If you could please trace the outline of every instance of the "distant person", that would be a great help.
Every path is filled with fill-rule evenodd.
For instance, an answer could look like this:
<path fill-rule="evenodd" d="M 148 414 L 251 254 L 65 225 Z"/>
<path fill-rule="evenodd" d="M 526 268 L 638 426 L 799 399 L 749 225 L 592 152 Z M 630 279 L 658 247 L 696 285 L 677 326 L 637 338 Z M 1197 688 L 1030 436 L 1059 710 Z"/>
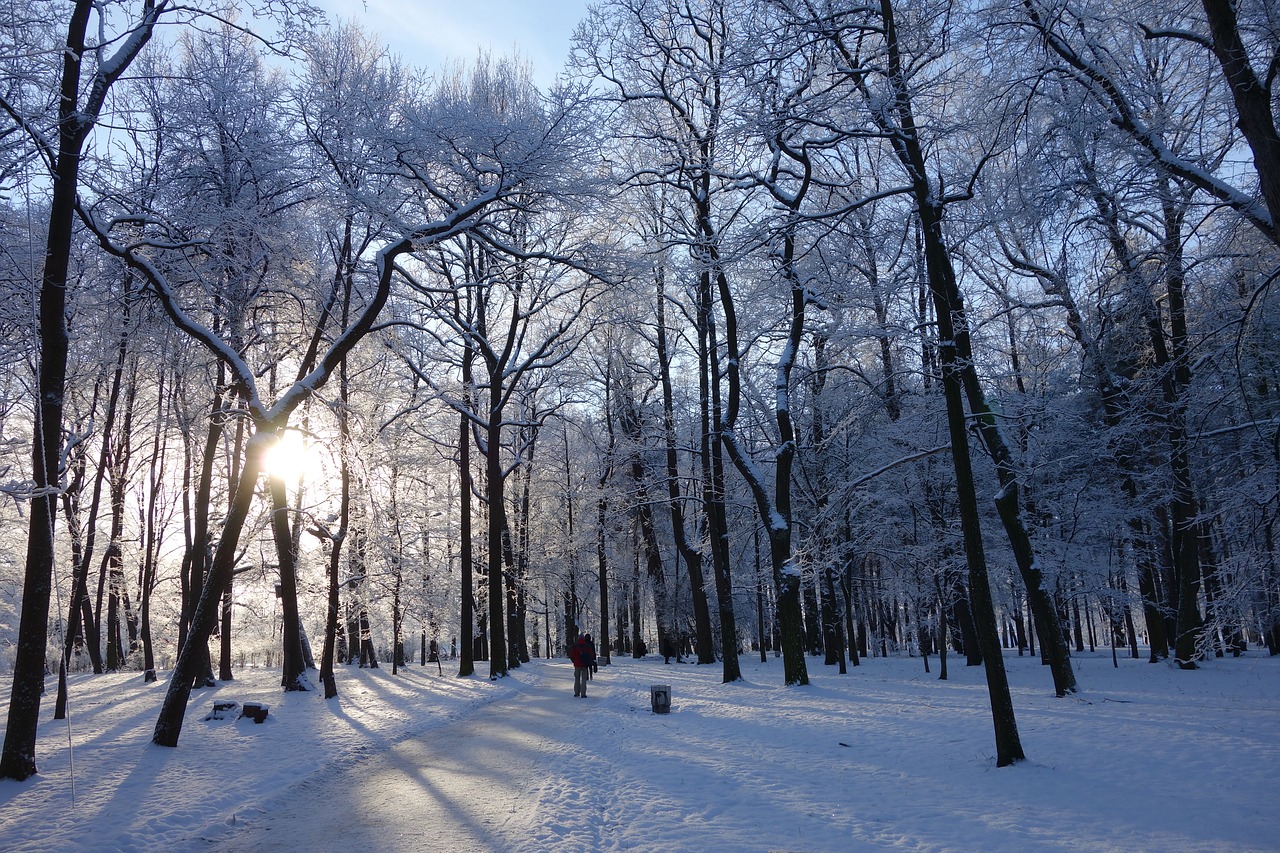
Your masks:
<path fill-rule="evenodd" d="M 586 697 L 586 687 L 591 671 L 596 667 L 596 651 L 590 635 L 584 633 L 579 636 L 569 650 L 569 656 L 574 668 L 574 697 Z"/>

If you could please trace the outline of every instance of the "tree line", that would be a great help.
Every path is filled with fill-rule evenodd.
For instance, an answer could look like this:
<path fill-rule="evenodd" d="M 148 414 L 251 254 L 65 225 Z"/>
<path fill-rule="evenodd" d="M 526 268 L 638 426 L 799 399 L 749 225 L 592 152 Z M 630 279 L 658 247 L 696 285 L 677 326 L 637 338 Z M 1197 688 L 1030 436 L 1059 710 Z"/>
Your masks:
<path fill-rule="evenodd" d="M 1266 2 L 946 2 L 942 0 L 603 0 L 588 11 L 557 85 L 540 90 L 522 59 L 487 55 L 433 70 L 411 67 L 353 24 L 329 24 L 307 3 L 284 3 L 262 20 L 234 7 L 69 3 L 55 22 L 33 4 L 9 4 L 0 90 L 4 308 L 0 571 L 13 677 L 0 777 L 35 774 L 35 729 L 47 674 L 59 675 L 57 714 L 65 713 L 68 670 L 171 672 L 153 741 L 176 746 L 192 690 L 231 678 L 247 651 L 281 663 L 283 689 L 336 691 L 339 665 L 433 663 L 497 678 L 593 629 L 601 652 L 718 664 L 725 683 L 740 680 L 739 653 L 778 654 L 786 685 L 806 684 L 816 659 L 843 672 L 865 656 L 904 652 L 985 667 L 1000 766 L 1024 757 L 1002 664 L 1005 649 L 1041 656 L 1057 696 L 1078 690 L 1070 653 L 1097 646 L 1186 668 L 1257 644 L 1280 654 L 1280 588 L 1274 539 L 1280 462 L 1274 281 L 1280 270 L 1280 140 L 1275 119 L 1280 30 Z"/>

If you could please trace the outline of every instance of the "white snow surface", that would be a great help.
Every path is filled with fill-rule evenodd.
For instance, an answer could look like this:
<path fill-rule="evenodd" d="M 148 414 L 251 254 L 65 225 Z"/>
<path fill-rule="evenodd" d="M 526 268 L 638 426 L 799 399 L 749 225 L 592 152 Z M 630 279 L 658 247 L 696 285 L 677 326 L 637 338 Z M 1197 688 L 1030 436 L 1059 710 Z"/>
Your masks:
<path fill-rule="evenodd" d="M 924 672 L 919 657 L 870 658 L 844 675 L 809 657 L 810 686 L 784 688 L 781 660 L 742 656 L 744 682 L 721 684 L 721 667 L 616 658 L 592 680 L 587 699 L 573 698 L 571 668 L 566 661 L 533 661 L 497 682 L 411 664 L 394 677 L 388 670 L 341 669 L 338 698 L 280 691 L 278 670 L 246 670 L 215 688 L 193 692 L 178 749 L 148 743 L 166 685 L 144 685 L 136 673 L 71 678 L 71 724 L 52 720 L 53 681 L 41 716 L 37 778 L 0 782 L 0 851 L 623 851 L 1180 851 L 1280 851 L 1280 660 L 1258 651 L 1214 661 L 1194 673 L 1121 656 L 1118 669 L 1102 651 L 1073 657 L 1083 692 L 1055 699 L 1048 671 L 1035 658 L 1006 656 L 1026 761 L 998 769 L 983 671 L 952 655 L 948 682 Z M 203 720 L 215 700 L 268 702 L 268 719 Z M 649 693 L 653 684 L 671 685 L 671 713 L 652 714 Z"/>

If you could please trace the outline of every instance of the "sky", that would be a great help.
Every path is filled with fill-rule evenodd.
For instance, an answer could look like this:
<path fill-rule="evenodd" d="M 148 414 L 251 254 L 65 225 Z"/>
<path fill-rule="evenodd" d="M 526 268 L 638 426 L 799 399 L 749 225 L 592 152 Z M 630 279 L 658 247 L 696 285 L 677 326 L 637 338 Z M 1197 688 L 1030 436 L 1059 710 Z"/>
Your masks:
<path fill-rule="evenodd" d="M 1280 659 L 1257 649 L 1185 671 L 1101 650 L 1072 655 L 1082 691 L 1059 699 L 1038 656 L 1005 655 L 1025 761 L 998 769 L 983 669 L 951 655 L 948 680 L 940 681 L 936 655 L 927 673 L 919 656 L 870 657 L 844 675 L 809 656 L 810 686 L 784 688 L 781 660 L 742 656 L 743 682 L 722 684 L 722 668 L 616 657 L 590 681 L 586 699 L 573 698 L 571 667 L 566 660 L 535 660 L 502 679 L 457 678 L 457 661 L 400 670 L 339 668 L 338 697 L 326 701 L 320 691 L 282 693 L 279 669 L 239 669 L 235 680 L 193 692 L 178 746 L 173 750 L 148 744 L 167 681 L 145 685 L 138 672 L 71 676 L 69 722 L 52 720 L 53 681 L 44 699 L 36 751 L 39 775 L 23 782 L 0 780 L 0 849 L 8 853 L 266 853 L 285 850 L 423 853 L 672 851 L 850 853 L 881 851 L 1019 853 L 1273 853 L 1280 848 Z M 263 723 L 231 714 L 205 720 L 215 701 L 252 702 L 270 705 Z M 670 713 L 653 713 L 649 695 L 654 684 L 670 686 Z"/>
<path fill-rule="evenodd" d="M 533 64 L 536 82 L 544 88 L 553 83 L 568 54 L 574 29 L 586 12 L 588 0 L 319 0 L 318 4 L 336 20 L 354 19 L 368 31 L 379 34 L 391 50 L 409 63 L 433 70 L 449 59 L 471 60 L 482 49 L 499 55 L 509 53 L 515 45 Z"/>

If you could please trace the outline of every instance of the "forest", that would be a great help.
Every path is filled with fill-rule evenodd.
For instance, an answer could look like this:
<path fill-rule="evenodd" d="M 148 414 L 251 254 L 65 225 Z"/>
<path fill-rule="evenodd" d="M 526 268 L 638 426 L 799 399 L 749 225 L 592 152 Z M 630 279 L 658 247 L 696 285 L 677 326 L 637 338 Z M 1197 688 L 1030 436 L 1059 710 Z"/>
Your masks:
<path fill-rule="evenodd" d="M 339 668 L 431 665 L 495 679 L 591 631 L 602 658 L 654 656 L 704 665 L 727 684 L 741 679 L 739 655 L 778 656 L 786 685 L 807 685 L 811 667 L 851 668 L 869 656 L 917 656 L 984 668 L 1000 766 L 1023 759 L 1003 664 L 1006 652 L 1041 657 L 1046 691 L 1074 693 L 1073 650 L 1172 662 L 1193 680 L 1199 661 L 1254 649 L 1280 655 L 1280 371 L 1280 130 L 1280 9 L 1266 0 L 602 0 L 591 7 L 555 87 L 539 87 L 521 56 L 483 54 L 440 68 L 411 67 L 354 24 L 329 21 L 307 2 L 25 1 L 0 8 L 0 325 L 0 669 L 12 677 L 0 779 L 36 774 L 36 725 L 47 678 L 64 713 L 68 673 L 136 672 L 139 680 L 168 679 L 152 740 L 176 747 L 191 694 L 248 668 L 279 668 L 282 689 L 337 692 Z"/>

